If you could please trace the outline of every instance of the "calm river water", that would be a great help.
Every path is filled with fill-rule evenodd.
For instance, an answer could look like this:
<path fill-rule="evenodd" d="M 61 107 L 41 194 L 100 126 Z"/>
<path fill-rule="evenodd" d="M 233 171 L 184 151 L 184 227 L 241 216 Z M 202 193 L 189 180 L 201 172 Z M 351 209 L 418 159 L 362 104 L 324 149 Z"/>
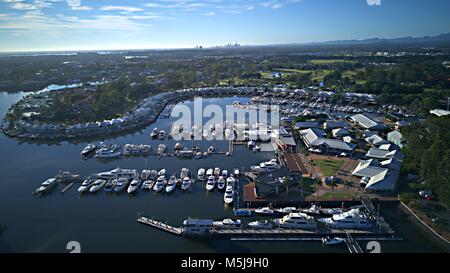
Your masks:
<path fill-rule="evenodd" d="M 274 155 L 269 152 L 254 153 L 242 146 L 236 146 L 235 156 L 214 155 L 201 160 L 182 160 L 175 158 L 140 157 L 126 158 L 110 161 L 100 161 L 96 159 L 82 160 L 79 154 L 86 143 L 77 143 L 63 142 L 55 144 L 40 144 L 20 142 L 9 138 L 0 133 L 0 225 L 7 227 L 0 239 L 0 252 L 68 252 L 65 247 L 69 241 L 78 241 L 81 245 L 81 252 L 346 252 L 346 246 L 325 247 L 315 242 L 238 242 L 227 239 L 203 240 L 194 240 L 177 237 L 137 223 L 136 219 L 139 212 L 157 219 L 165 220 L 174 225 L 179 225 L 187 216 L 194 217 L 220 219 L 232 214 L 230 209 L 226 209 L 222 200 L 223 195 L 217 192 L 206 193 L 203 183 L 196 183 L 191 194 L 178 191 L 169 195 L 150 192 L 140 192 L 134 196 L 123 194 L 107 194 L 101 191 L 96 194 L 79 195 L 75 186 L 62 195 L 59 189 L 51 194 L 41 198 L 31 195 L 40 183 L 56 174 L 58 170 L 66 170 L 85 176 L 95 172 L 104 171 L 117 167 L 141 169 L 147 168 L 156 169 L 166 168 L 169 173 L 178 172 L 185 166 L 195 173 L 199 167 L 218 167 L 228 169 L 246 167 L 270 158 Z M 381 242 L 382 251 L 391 252 L 434 252 L 440 250 L 418 230 L 407 222 L 397 208 L 385 208 L 387 219 L 405 240 L 401 242 Z M 154 126 L 168 131 L 174 119 L 161 119 L 143 130 L 119 137 L 104 139 L 106 143 L 127 144 L 151 144 L 155 149 L 161 141 L 151 140 L 149 136 Z M 25 93 L 8 94 L 0 92 L 0 117 L 4 116 L 10 106 L 21 98 Z M 205 99 L 204 104 L 214 103 L 223 107 L 238 99 L 245 102 L 249 99 L 235 98 Z M 223 141 L 213 143 L 220 150 L 226 150 L 228 143 Z M 176 141 L 164 140 L 168 148 L 172 149 Z M 196 143 L 205 151 L 212 143 Z M 187 106 L 192 107 L 193 102 L 184 102 Z M 191 146 L 193 142 L 187 141 L 184 146 Z"/>

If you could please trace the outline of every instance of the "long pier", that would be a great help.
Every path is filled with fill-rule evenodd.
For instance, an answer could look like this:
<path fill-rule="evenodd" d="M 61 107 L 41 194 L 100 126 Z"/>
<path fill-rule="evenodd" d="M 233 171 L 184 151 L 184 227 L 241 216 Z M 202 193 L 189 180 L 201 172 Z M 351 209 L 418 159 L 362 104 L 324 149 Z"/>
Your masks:
<path fill-rule="evenodd" d="M 160 221 L 155 220 L 144 217 L 140 217 L 136 220 L 140 223 L 145 225 L 150 226 L 157 229 L 162 230 L 175 235 L 181 236 L 183 233 L 182 228 L 180 227 L 175 227 L 167 224 Z"/>
<path fill-rule="evenodd" d="M 350 233 L 346 233 L 347 239 L 346 237 L 345 242 L 347 246 L 350 253 L 364 253 L 364 252 L 357 241 L 354 239 Z"/>

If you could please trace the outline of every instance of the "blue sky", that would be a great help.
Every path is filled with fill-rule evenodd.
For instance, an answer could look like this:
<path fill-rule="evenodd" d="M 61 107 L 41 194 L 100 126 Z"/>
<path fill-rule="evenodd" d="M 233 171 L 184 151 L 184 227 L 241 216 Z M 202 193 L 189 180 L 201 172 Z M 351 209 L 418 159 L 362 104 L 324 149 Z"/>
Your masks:
<path fill-rule="evenodd" d="M 63 50 L 133 49 L 152 48 L 189 48 L 197 45 L 212 46 L 235 42 L 246 45 L 289 43 L 351 39 L 360 39 L 376 37 L 390 38 L 404 36 L 414 36 L 433 35 L 450 32 L 450 1 L 446 0 L 145 0 L 130 0 L 126 1 L 112 0 L 0 0 L 0 51 Z"/>

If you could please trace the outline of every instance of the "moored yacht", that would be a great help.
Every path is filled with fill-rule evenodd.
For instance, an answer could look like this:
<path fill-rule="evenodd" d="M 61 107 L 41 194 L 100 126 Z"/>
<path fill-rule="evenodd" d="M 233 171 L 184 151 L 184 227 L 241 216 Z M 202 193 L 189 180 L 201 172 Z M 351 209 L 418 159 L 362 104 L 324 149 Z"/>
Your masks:
<path fill-rule="evenodd" d="M 234 168 L 233 171 L 233 176 L 237 178 L 239 178 L 240 174 L 240 170 L 238 168 Z"/>
<path fill-rule="evenodd" d="M 155 170 L 151 170 L 150 172 L 149 179 L 152 180 L 156 180 L 158 176 L 158 172 Z"/>
<path fill-rule="evenodd" d="M 167 175 L 166 174 L 166 169 L 161 169 L 157 174 L 158 177 L 163 176 Z"/>
<path fill-rule="evenodd" d="M 143 182 L 142 185 L 142 189 L 145 190 L 152 190 L 153 187 L 155 182 L 154 180 L 147 180 Z"/>
<path fill-rule="evenodd" d="M 173 176 L 170 177 L 166 187 L 165 189 L 166 193 L 170 193 L 171 192 L 175 189 L 177 184 L 176 178 L 177 177 L 173 175 Z"/>
<path fill-rule="evenodd" d="M 190 189 L 192 181 L 191 183 L 191 180 L 188 178 L 190 177 L 184 177 L 182 180 L 181 188 L 182 190 L 186 190 Z"/>
<path fill-rule="evenodd" d="M 145 169 L 143 170 L 142 171 L 140 177 L 141 180 L 144 181 L 148 180 L 151 174 L 151 171 L 146 169 Z"/>
<path fill-rule="evenodd" d="M 214 176 L 218 177 L 218 175 L 219 177 L 221 173 L 220 168 L 216 167 L 215 169 L 214 167 Z"/>
<path fill-rule="evenodd" d="M 227 218 L 221 221 L 214 221 L 213 224 L 214 227 L 220 229 L 234 229 L 241 228 L 241 220 L 236 220 Z"/>
<path fill-rule="evenodd" d="M 261 215 L 271 215 L 275 214 L 275 211 L 269 207 L 265 207 L 261 208 L 255 209 L 255 213 Z"/>
<path fill-rule="evenodd" d="M 221 175 L 225 178 L 229 177 L 228 176 L 228 171 L 225 169 L 223 169 Z"/>
<path fill-rule="evenodd" d="M 159 176 L 154 186 L 153 185 L 153 189 L 155 192 L 159 192 L 163 190 L 164 189 L 165 181 L 166 180 L 164 176 Z"/>
<path fill-rule="evenodd" d="M 158 155 L 163 155 L 165 153 L 166 149 L 166 145 L 164 144 L 159 144 L 157 150 Z"/>
<path fill-rule="evenodd" d="M 284 208 L 276 209 L 276 212 L 282 214 L 287 214 L 291 213 L 296 212 L 298 211 L 296 207 L 286 207 Z"/>
<path fill-rule="evenodd" d="M 328 226 L 333 228 L 352 229 L 352 228 L 357 229 L 364 229 L 373 227 L 373 222 L 362 212 L 358 209 L 351 209 L 349 211 L 334 215 L 329 218 L 322 218 L 318 221 L 324 223 Z"/>
<path fill-rule="evenodd" d="M 98 150 L 94 156 L 94 157 L 99 158 L 113 158 L 121 156 L 121 152 L 117 150 L 118 146 L 117 145 L 113 145 L 111 146 L 103 147 Z"/>
<path fill-rule="evenodd" d="M 114 190 L 116 192 L 120 192 L 127 188 L 130 181 L 130 178 L 126 177 L 120 177 L 119 179 L 118 177 Z"/>
<path fill-rule="evenodd" d="M 127 192 L 130 194 L 135 193 L 139 188 L 141 184 L 141 180 L 137 178 L 134 178 L 131 182 L 129 186 L 128 187 Z"/>
<path fill-rule="evenodd" d="M 154 128 L 151 133 L 151 135 L 150 133 L 151 138 L 156 138 L 158 135 L 158 128 Z"/>
<path fill-rule="evenodd" d="M 49 192 L 52 189 L 57 186 L 58 180 L 59 179 L 54 178 L 50 178 L 48 179 L 42 183 L 40 187 L 33 193 L 37 194 L 41 194 Z"/>
<path fill-rule="evenodd" d="M 104 190 L 105 192 L 109 192 L 113 191 L 114 188 L 116 183 L 117 183 L 117 179 L 112 179 L 114 180 L 107 180 L 106 185 L 105 183 Z"/>
<path fill-rule="evenodd" d="M 224 194 L 224 200 L 225 204 L 229 204 L 233 203 L 234 199 L 234 191 L 232 186 L 227 186 Z"/>
<path fill-rule="evenodd" d="M 206 173 L 206 175 L 207 177 L 212 176 L 213 176 L 213 169 L 211 168 L 209 168 Z"/>
<path fill-rule="evenodd" d="M 98 191 L 106 184 L 106 180 L 102 179 L 97 179 L 97 181 L 96 179 L 90 188 L 89 192 L 92 193 L 94 193 Z"/>
<path fill-rule="evenodd" d="M 309 215 L 320 215 L 321 213 L 321 208 L 318 206 L 314 204 L 312 205 L 311 206 L 311 207 L 304 209 L 301 210 L 302 213 L 305 213 Z"/>
<path fill-rule="evenodd" d="M 197 176 L 198 180 L 202 181 L 206 179 L 205 170 L 204 168 L 200 168 L 198 171 L 198 172 Z"/>
<path fill-rule="evenodd" d="M 259 221 L 254 221 L 249 223 L 248 225 L 250 228 L 257 229 L 271 229 L 273 228 L 273 224 L 269 221 L 267 220 L 257 220 Z"/>
<path fill-rule="evenodd" d="M 89 144 L 81 151 L 81 155 L 86 157 L 94 153 L 97 148 L 98 147 L 94 144 Z"/>
<path fill-rule="evenodd" d="M 225 180 L 221 175 L 218 179 L 217 184 L 217 186 L 218 190 L 222 190 L 224 189 L 226 185 Z"/>
<path fill-rule="evenodd" d="M 89 177 L 87 178 L 83 181 L 81 185 L 78 189 L 78 191 L 79 193 L 83 193 L 87 191 L 95 180 Z"/>
<path fill-rule="evenodd" d="M 187 177 L 189 177 L 189 169 L 185 168 L 182 168 L 180 174 L 180 178 L 183 179 Z"/>
<path fill-rule="evenodd" d="M 160 139 L 164 139 L 164 138 L 166 134 L 164 130 L 162 130 L 158 132 L 158 138 Z"/>
<path fill-rule="evenodd" d="M 276 225 L 283 228 L 302 229 L 314 229 L 318 226 L 315 222 L 313 217 L 303 213 L 290 213 L 281 218 L 273 220 L 275 224 Z"/>
<path fill-rule="evenodd" d="M 208 176 L 208 180 L 206 184 L 206 190 L 208 191 L 212 191 L 214 188 L 216 183 L 215 178 L 214 176 L 210 176 L 209 178 Z"/>

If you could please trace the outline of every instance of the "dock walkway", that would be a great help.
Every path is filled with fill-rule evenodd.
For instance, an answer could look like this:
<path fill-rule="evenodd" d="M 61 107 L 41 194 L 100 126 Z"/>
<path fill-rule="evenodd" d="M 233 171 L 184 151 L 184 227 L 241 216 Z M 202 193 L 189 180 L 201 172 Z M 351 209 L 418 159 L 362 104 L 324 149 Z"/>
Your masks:
<path fill-rule="evenodd" d="M 345 244 L 346 243 L 350 253 L 364 253 L 364 252 L 357 241 L 354 239 L 350 233 L 346 233 L 347 237 L 345 240 Z"/>
<path fill-rule="evenodd" d="M 180 236 L 183 234 L 182 228 L 180 227 L 174 227 L 165 223 L 151 219 L 144 217 L 139 217 L 137 220 L 139 223 L 147 225 L 155 228 L 161 230 Z"/>

